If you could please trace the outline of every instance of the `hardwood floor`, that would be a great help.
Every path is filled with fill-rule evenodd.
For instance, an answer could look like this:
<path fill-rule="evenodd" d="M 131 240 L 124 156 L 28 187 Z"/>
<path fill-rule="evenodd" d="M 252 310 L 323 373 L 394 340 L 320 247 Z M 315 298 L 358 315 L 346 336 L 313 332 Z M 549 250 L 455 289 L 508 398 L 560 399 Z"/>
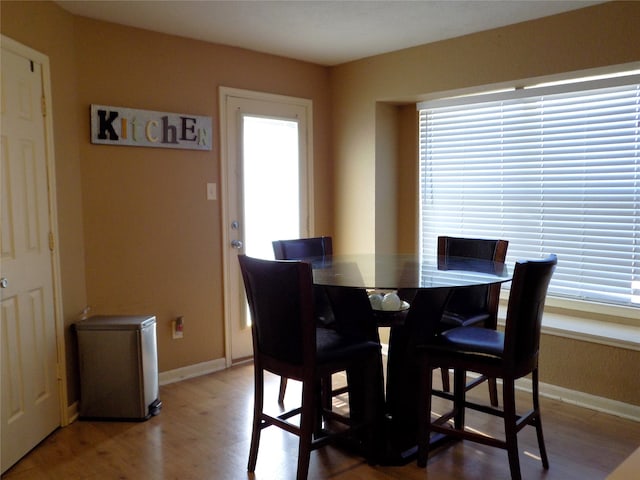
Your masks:
<path fill-rule="evenodd" d="M 297 451 L 297 437 L 272 427 L 263 432 L 255 475 L 247 474 L 246 467 L 248 455 L 253 394 L 252 365 L 244 365 L 220 372 L 161 387 L 162 413 L 144 422 L 79 421 L 57 430 L 3 476 L 2 480 L 44 479 L 199 480 L 211 479 L 232 480 L 240 479 L 279 480 L 295 478 Z M 603 479 L 640 445 L 640 423 L 551 400 L 542 399 L 543 424 L 551 468 L 545 472 L 539 460 L 534 428 L 527 427 L 519 435 L 521 467 L 524 479 L 565 480 Z M 427 470 L 418 468 L 414 461 L 402 467 L 370 466 L 362 459 L 330 446 L 312 453 L 309 479 L 371 480 L 456 479 L 482 480 L 509 479 L 506 451 L 465 442 L 460 442 L 434 453 L 429 459 Z M 485 421 L 482 415 L 469 413 L 466 422 L 477 429 L 501 433 L 500 419 L 494 417 Z M 269 376 L 264 397 L 277 409 L 278 378 Z M 291 381 L 288 387 L 285 403 L 297 402 L 299 391 L 297 382 Z M 470 396 L 487 399 L 487 386 L 479 386 Z M 527 409 L 530 396 L 524 393 L 518 396 L 518 404 Z"/>

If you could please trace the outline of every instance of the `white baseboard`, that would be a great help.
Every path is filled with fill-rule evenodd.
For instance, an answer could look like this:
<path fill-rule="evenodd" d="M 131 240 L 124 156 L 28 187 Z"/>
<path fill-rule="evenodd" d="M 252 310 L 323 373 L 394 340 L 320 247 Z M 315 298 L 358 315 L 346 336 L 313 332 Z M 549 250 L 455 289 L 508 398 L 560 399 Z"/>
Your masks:
<path fill-rule="evenodd" d="M 219 371 L 226 368 L 226 362 L 224 358 L 220 358 L 215 360 L 200 363 L 159 373 L 159 385 L 165 385 L 191 378 Z"/>
<path fill-rule="evenodd" d="M 617 416 L 638 422 L 640 422 L 640 406 L 630 404 L 578 391 L 568 389 L 559 386 L 543 383 L 539 383 L 539 392 L 541 396 L 562 401 L 568 403 L 600 412 Z M 528 378 L 522 378 L 516 381 L 516 388 L 526 391 L 531 391 L 531 380 Z"/>
<path fill-rule="evenodd" d="M 557 400 L 601 412 L 640 422 L 640 406 L 634 405 L 565 388 L 541 382 L 539 386 L 541 396 Z M 214 360 L 159 373 L 159 385 L 164 385 L 226 369 L 226 363 L 224 358 Z M 516 381 L 516 388 L 525 391 L 531 391 L 531 379 L 523 378 Z M 75 402 L 68 407 L 69 424 L 78 418 L 78 402 Z M 388 345 L 382 344 L 382 351 L 385 356 L 388 351 Z"/>
<path fill-rule="evenodd" d="M 67 417 L 68 423 L 65 425 L 61 425 L 64 426 L 69 425 L 78 419 L 79 415 L 79 401 L 76 401 L 67 407 Z"/>
<path fill-rule="evenodd" d="M 539 392 L 540 396 L 561 401 L 567 403 L 604 413 L 613 415 L 638 422 L 640 422 L 640 406 L 626 403 L 578 391 L 568 389 L 558 386 L 541 382 L 539 385 Z M 516 381 L 516 388 L 523 391 L 531 392 L 531 380 L 528 378 L 522 378 Z M 388 344 L 382 344 L 382 351 L 383 355 L 387 355 L 388 351 Z M 469 372 L 468 375 L 473 378 L 473 373 Z M 497 383 L 502 383 L 499 379 Z"/>
<path fill-rule="evenodd" d="M 222 370 L 226 368 L 226 363 L 224 358 L 214 360 L 167 371 L 159 373 L 159 385 L 165 385 L 173 383 Z M 69 425 L 74 422 L 79 418 L 79 401 L 75 401 L 67 407 L 67 415 L 68 423 L 62 426 Z"/>

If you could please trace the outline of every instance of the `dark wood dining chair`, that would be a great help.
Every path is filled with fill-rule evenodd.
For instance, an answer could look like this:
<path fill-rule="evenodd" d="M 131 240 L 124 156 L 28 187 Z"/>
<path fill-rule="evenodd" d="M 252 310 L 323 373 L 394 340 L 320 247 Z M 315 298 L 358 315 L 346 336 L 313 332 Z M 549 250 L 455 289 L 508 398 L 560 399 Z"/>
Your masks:
<path fill-rule="evenodd" d="M 307 257 L 320 257 L 333 254 L 332 243 L 332 237 L 328 236 L 321 236 L 319 237 L 302 238 L 286 240 L 277 240 L 272 242 L 274 253 L 276 259 L 301 259 Z"/>
<path fill-rule="evenodd" d="M 315 237 L 283 240 L 276 240 L 272 242 L 275 260 L 298 260 L 311 257 L 322 257 L 333 254 L 332 243 L 332 237 L 326 236 Z M 318 324 L 324 326 L 331 326 L 335 320 L 331 306 L 323 287 L 315 287 L 314 296 L 315 314 Z M 332 391 L 333 393 L 331 378 L 327 378 L 323 383 L 325 394 L 323 397 L 325 402 L 325 406 L 330 406 Z M 281 377 L 278 398 L 278 402 L 282 405 L 286 393 L 287 381 L 287 377 Z M 336 395 L 344 392 L 344 388 L 335 392 Z"/>
<path fill-rule="evenodd" d="M 448 302 L 441 320 L 440 330 L 464 326 L 480 326 L 497 329 L 497 318 L 501 285 L 496 284 L 458 288 L 453 291 Z M 439 236 L 437 251 L 439 264 L 445 269 L 449 260 L 456 257 L 475 258 L 504 263 L 508 247 L 508 241 L 504 240 L 466 238 L 446 236 Z M 471 389 L 485 381 L 488 381 L 491 404 L 496 407 L 498 403 L 497 385 L 495 379 L 480 376 L 467 383 L 467 389 Z M 443 391 L 449 392 L 450 388 L 448 371 L 442 370 Z"/>
<path fill-rule="evenodd" d="M 258 259 L 239 254 L 239 261 L 252 319 L 252 333 L 254 353 L 254 371 L 255 393 L 253 423 L 248 468 L 251 473 L 256 467 L 261 431 L 269 426 L 276 426 L 299 436 L 297 479 L 307 479 L 311 451 L 344 436 L 357 440 L 356 445 L 362 447 L 370 462 L 376 462 L 376 440 L 380 435 L 378 431 L 382 415 L 383 395 L 381 348 L 379 341 L 362 336 L 345 336 L 332 329 L 317 328 L 314 315 L 313 302 L 314 291 L 311 265 L 301 261 L 278 261 Z M 264 371 L 302 381 L 302 405 L 276 416 L 266 414 L 264 408 Z M 334 372 L 347 370 L 347 380 L 349 391 L 349 417 L 325 410 L 320 405 L 320 380 Z M 320 414 L 330 423 L 339 422 L 343 427 L 332 431 L 318 428 Z M 299 417 L 299 423 L 293 423 L 290 419 Z"/>
<path fill-rule="evenodd" d="M 541 260 L 516 262 L 509 299 L 504 333 L 490 328 L 467 326 L 450 329 L 438 335 L 429 343 L 420 348 L 421 375 L 418 465 L 424 467 L 428 459 L 430 434 L 434 432 L 507 450 L 512 480 L 521 479 L 517 434 L 525 425 L 533 425 L 536 430 L 542 464 L 545 469 L 550 468 L 544 443 L 538 394 L 538 363 L 541 322 L 548 286 L 557 263 L 556 254 Z M 466 374 L 467 370 L 503 380 L 503 409 L 466 401 Z M 454 369 L 453 409 L 433 421 L 431 420 L 432 372 L 436 367 Z M 467 408 L 502 417 L 504 421 L 504 439 L 487 436 L 465 428 L 465 412 Z M 532 409 L 521 415 L 516 414 L 515 393 L 515 380 L 529 374 L 532 376 Z M 453 428 L 448 422 L 452 417 L 454 421 Z"/>

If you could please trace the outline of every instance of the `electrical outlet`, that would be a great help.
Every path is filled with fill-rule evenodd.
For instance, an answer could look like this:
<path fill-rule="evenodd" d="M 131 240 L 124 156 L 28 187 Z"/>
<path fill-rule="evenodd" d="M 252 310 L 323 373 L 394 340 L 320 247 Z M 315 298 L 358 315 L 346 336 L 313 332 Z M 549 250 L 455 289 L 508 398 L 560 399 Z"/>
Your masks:
<path fill-rule="evenodd" d="M 171 322 L 172 334 L 172 339 L 179 339 L 183 338 L 183 317 L 181 316 Z"/>

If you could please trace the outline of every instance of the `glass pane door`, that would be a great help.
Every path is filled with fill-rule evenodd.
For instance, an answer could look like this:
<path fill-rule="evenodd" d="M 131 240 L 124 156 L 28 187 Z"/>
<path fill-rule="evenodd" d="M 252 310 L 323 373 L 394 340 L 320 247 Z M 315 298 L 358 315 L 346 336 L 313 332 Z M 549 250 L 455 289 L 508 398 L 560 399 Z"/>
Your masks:
<path fill-rule="evenodd" d="M 300 234 L 300 182 L 299 165 L 298 122 L 293 120 L 243 115 L 243 188 L 245 251 L 248 256 L 273 259 L 272 240 L 298 238 Z"/>

